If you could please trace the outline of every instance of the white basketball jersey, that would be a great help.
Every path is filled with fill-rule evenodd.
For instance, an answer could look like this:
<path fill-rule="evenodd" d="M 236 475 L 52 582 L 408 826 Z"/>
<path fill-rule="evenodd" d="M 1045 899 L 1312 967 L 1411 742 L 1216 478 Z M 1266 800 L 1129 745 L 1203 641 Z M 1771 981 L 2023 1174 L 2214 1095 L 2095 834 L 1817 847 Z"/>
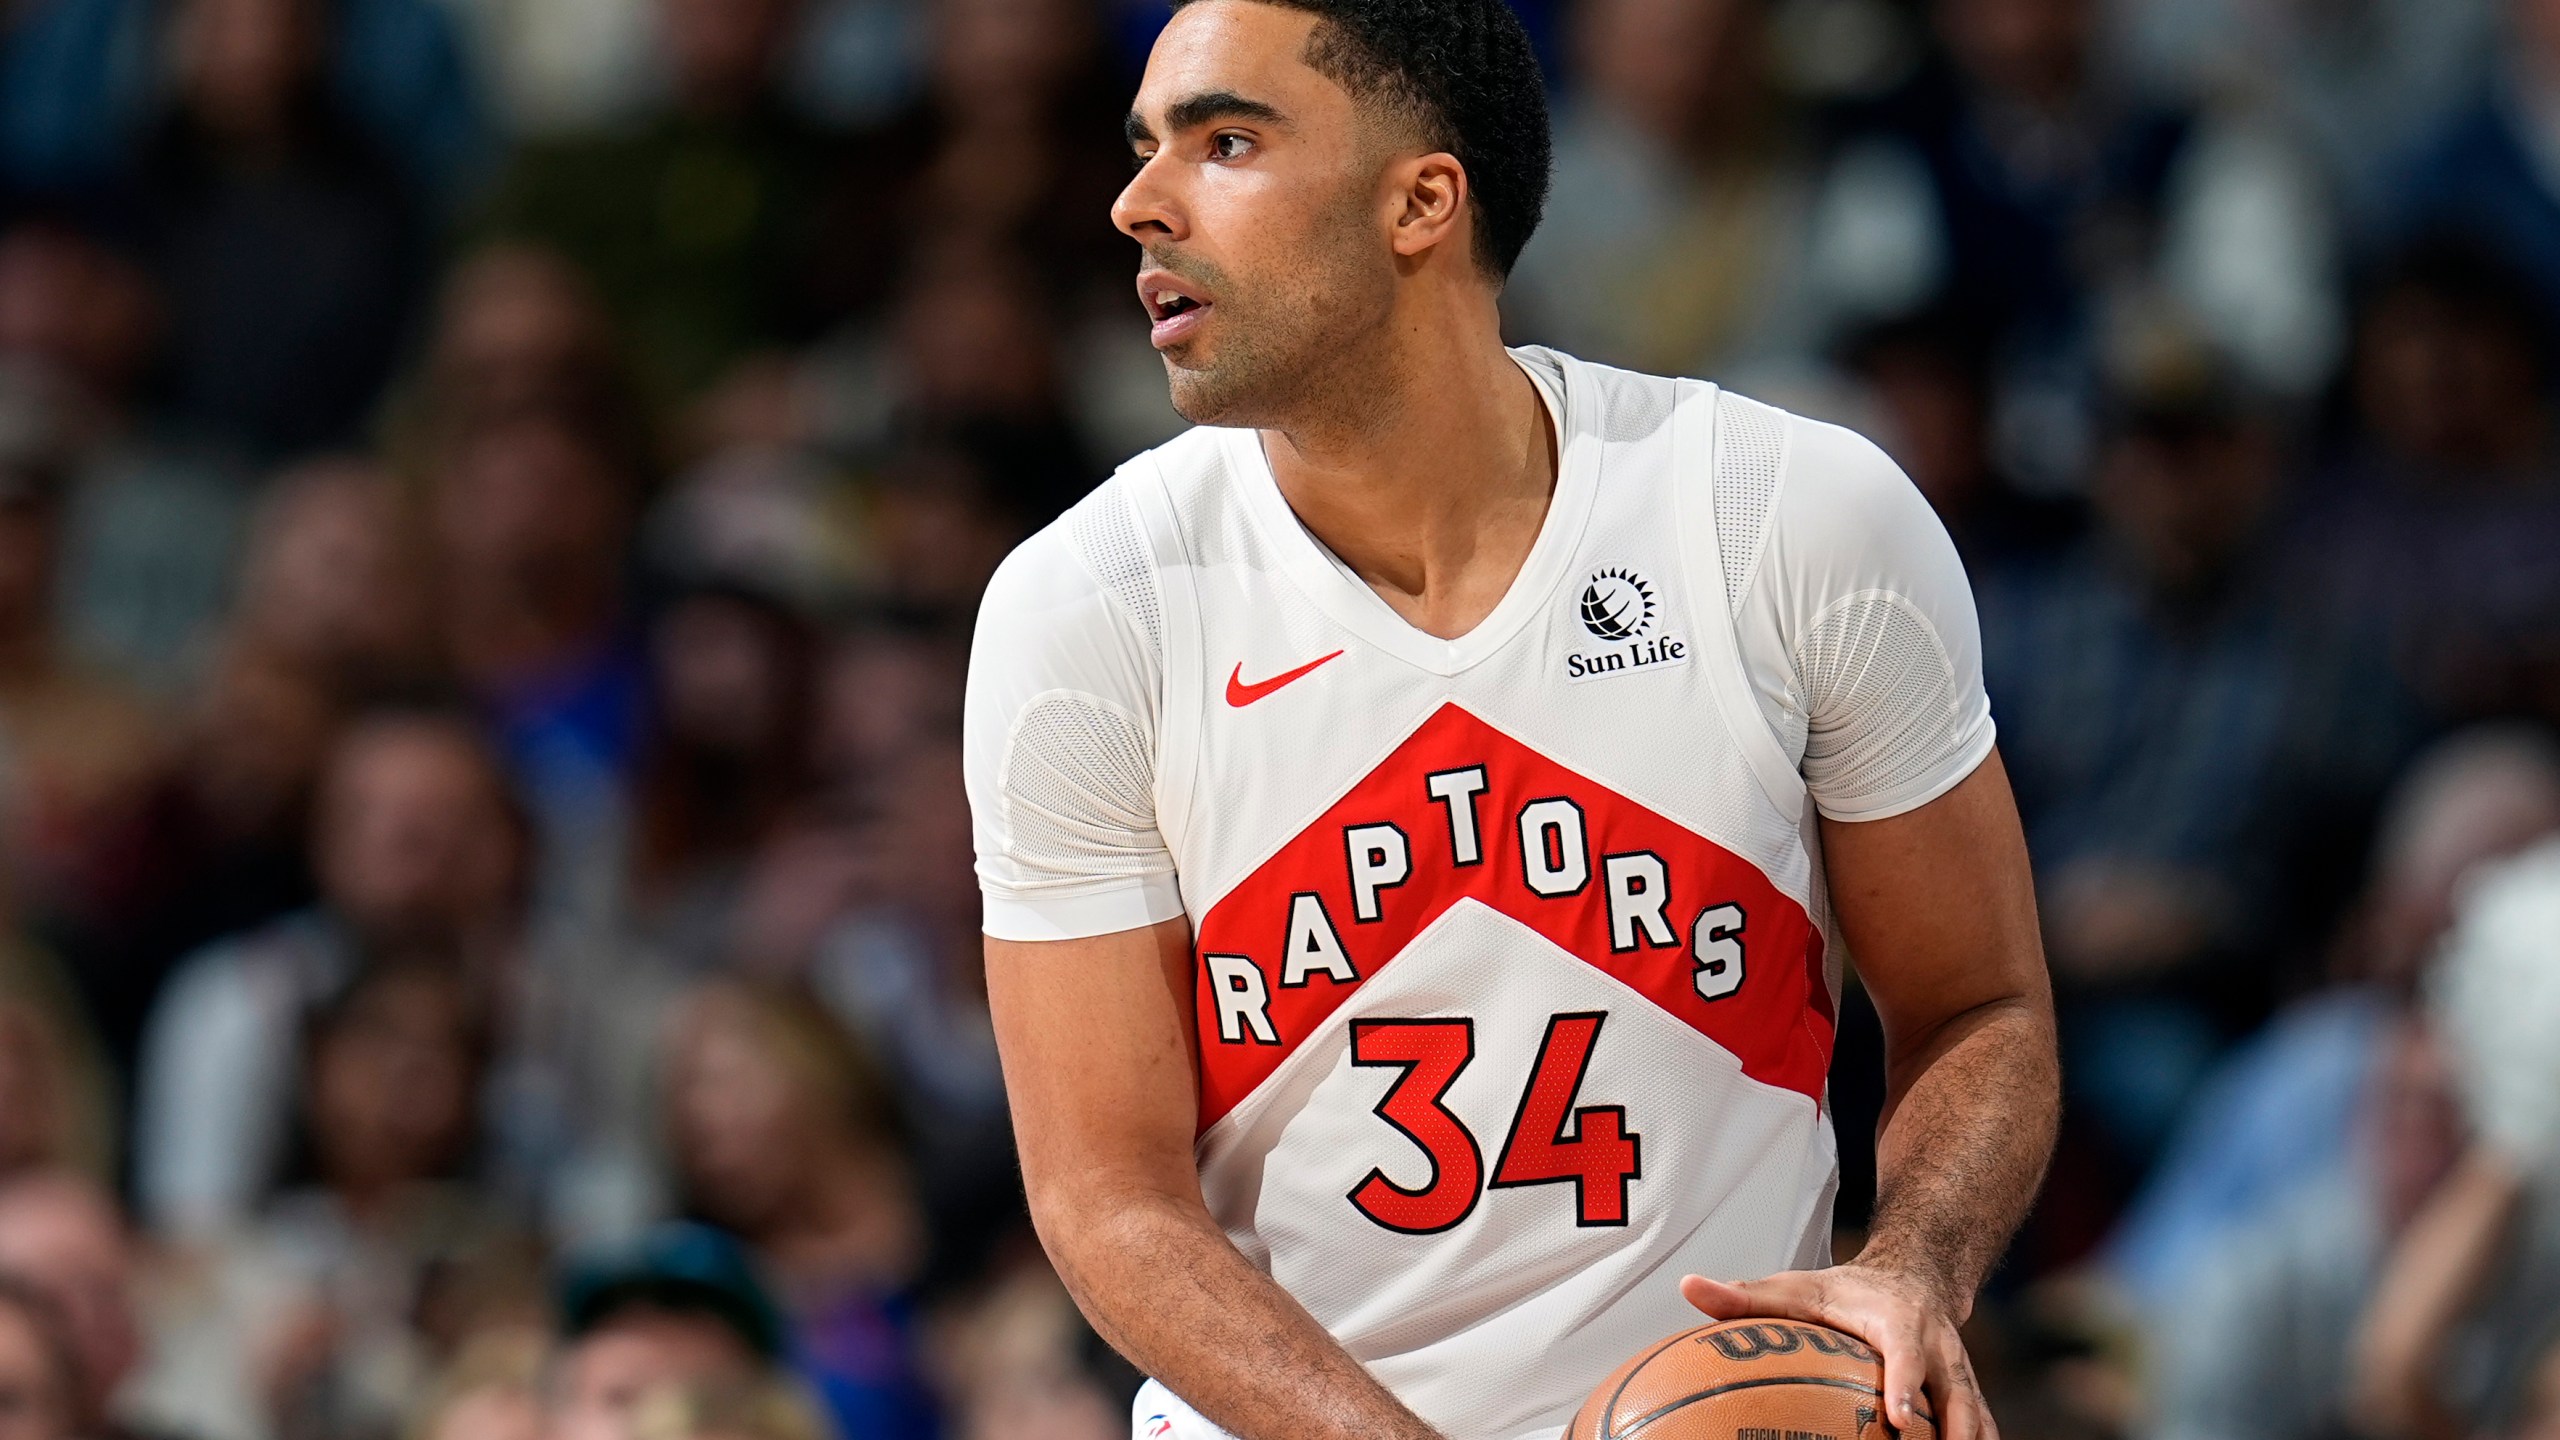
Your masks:
<path fill-rule="evenodd" d="M 1675 1291 L 1682 1272 L 1742 1278 L 1827 1262 L 1836 1157 L 1824 1099 L 1840 970 L 1820 874 L 1817 814 L 1872 819 L 1921 805 L 1968 775 L 1992 745 L 1969 596 L 1943 530 L 1897 470 L 1864 440 L 1716 390 L 1520 350 L 1557 420 L 1559 475 L 1543 530 L 1506 598 L 1468 635 L 1447 641 L 1411 628 L 1296 521 L 1251 431 L 1200 429 L 1136 460 L 1008 563 L 986 602 L 970 684 L 970 769 L 991 935 L 1032 940 L 1104 933 L 1186 915 L 1195 933 L 1201 1189 L 1229 1237 L 1419 1414 L 1458 1440 L 1554 1435 L 1593 1383 L 1644 1344 L 1698 1320 Z"/>

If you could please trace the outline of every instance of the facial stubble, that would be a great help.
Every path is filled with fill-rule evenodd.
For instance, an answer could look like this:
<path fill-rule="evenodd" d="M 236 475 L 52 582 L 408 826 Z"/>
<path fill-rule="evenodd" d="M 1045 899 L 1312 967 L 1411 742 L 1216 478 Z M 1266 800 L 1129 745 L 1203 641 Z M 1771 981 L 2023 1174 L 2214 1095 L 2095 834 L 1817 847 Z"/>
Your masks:
<path fill-rule="evenodd" d="M 1173 407 L 1194 424 L 1286 428 L 1291 417 L 1320 413 L 1335 415 L 1370 398 L 1356 378 L 1364 341 L 1379 331 L 1393 305 L 1393 267 L 1381 260 L 1364 189 L 1349 188 L 1324 206 L 1298 254 L 1301 263 L 1275 267 L 1267 287 L 1239 289 L 1227 271 L 1173 252 L 1150 250 L 1150 262 L 1180 277 L 1200 281 L 1215 298 L 1216 347 L 1206 352 L 1198 341 L 1163 353 Z"/>

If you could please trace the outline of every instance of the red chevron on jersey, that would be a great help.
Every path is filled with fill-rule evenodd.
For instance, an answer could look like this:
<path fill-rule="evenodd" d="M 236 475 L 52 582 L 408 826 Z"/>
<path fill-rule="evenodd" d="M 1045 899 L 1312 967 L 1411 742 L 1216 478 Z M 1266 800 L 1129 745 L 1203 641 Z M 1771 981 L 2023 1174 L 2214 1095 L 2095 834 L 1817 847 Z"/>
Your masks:
<path fill-rule="evenodd" d="M 1476 900 L 1613 977 L 1738 1058 L 1750 1078 L 1820 1100 L 1834 1031 L 1820 933 L 1801 906 L 1740 855 L 1533 750 L 1454 704 L 1445 704 L 1354 787 L 1214 906 L 1197 927 L 1196 995 L 1202 1052 L 1199 1126 L 1205 1131 L 1255 1090 L 1367 980 L 1460 900 Z M 1487 963 L 1487 984 L 1502 984 L 1500 965 Z"/>

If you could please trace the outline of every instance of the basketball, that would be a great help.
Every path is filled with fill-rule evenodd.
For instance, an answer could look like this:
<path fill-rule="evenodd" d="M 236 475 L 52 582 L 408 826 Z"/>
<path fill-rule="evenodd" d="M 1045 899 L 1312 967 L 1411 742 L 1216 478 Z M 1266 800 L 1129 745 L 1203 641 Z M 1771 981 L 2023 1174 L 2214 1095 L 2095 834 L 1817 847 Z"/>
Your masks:
<path fill-rule="evenodd" d="M 1875 1440 L 1898 1433 L 1884 1421 L 1881 1357 L 1867 1344 L 1841 1332 L 1802 1322 L 1747 1318 L 1710 1324 L 1669 1337 L 1645 1349 L 1602 1381 L 1578 1411 L 1565 1440 L 1823 1440 Z M 1933 1436 L 1925 1420 L 1909 1435 Z"/>

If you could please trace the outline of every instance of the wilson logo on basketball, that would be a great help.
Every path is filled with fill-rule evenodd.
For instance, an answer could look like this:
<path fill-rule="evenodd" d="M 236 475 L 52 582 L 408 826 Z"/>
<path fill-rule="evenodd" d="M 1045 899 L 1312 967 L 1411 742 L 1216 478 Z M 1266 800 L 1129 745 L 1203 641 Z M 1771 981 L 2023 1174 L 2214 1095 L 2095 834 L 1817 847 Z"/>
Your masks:
<path fill-rule="evenodd" d="M 1793 1354 L 1808 1347 L 1821 1354 L 1880 1364 L 1879 1354 L 1859 1340 L 1836 1331 L 1777 1322 L 1756 1322 L 1713 1330 L 1698 1336 L 1729 1360 L 1742 1363 L 1767 1357 Z"/>

